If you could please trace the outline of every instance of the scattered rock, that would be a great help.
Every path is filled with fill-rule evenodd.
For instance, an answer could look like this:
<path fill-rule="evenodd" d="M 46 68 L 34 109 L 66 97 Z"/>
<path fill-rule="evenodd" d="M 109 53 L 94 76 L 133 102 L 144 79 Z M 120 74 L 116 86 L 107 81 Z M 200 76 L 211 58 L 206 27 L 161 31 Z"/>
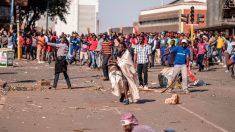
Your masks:
<path fill-rule="evenodd" d="M 165 101 L 165 104 L 169 104 L 174 105 L 179 104 L 179 95 L 175 94 L 174 95 L 173 94 L 171 98 L 167 98 Z"/>
<path fill-rule="evenodd" d="M 51 85 L 51 81 L 50 80 L 46 80 L 42 79 L 42 80 L 37 82 L 37 85 L 42 86 L 50 86 Z"/>

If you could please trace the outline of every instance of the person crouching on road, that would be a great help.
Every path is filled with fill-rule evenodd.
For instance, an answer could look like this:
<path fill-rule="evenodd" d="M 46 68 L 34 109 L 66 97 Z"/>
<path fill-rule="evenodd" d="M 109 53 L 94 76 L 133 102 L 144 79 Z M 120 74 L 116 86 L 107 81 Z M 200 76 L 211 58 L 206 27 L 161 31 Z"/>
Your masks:
<path fill-rule="evenodd" d="M 59 79 L 60 72 L 61 73 L 63 72 L 68 88 L 71 89 L 71 85 L 69 77 L 67 73 L 67 66 L 68 64 L 66 60 L 66 57 L 69 51 L 69 48 L 66 43 L 66 38 L 64 37 L 61 38 L 61 43 L 59 44 L 52 43 L 48 43 L 48 45 L 52 46 L 57 48 L 57 57 L 55 65 L 55 73 L 53 87 L 55 89 L 57 88 L 57 84 Z"/>
<path fill-rule="evenodd" d="M 170 53 L 174 53 L 176 54 L 174 64 L 173 75 L 172 75 L 170 80 L 171 82 L 174 81 L 175 77 L 181 72 L 182 76 L 182 84 L 183 90 L 186 92 L 184 93 L 189 93 L 190 91 L 188 90 L 187 79 L 188 81 L 187 72 L 187 66 L 189 62 L 189 59 L 190 51 L 187 47 L 187 40 L 185 39 L 183 39 L 179 45 L 180 46 L 177 46 L 170 51 Z"/>

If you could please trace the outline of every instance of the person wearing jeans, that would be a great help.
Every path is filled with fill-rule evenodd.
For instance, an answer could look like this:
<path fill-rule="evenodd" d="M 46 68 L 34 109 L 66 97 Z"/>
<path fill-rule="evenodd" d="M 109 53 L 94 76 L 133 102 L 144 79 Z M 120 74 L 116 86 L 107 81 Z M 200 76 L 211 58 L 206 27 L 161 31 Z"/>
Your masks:
<path fill-rule="evenodd" d="M 90 53 L 90 57 L 91 61 L 90 65 L 92 68 L 96 68 L 97 67 L 96 62 L 96 52 L 95 51 L 97 47 L 98 43 L 98 41 L 95 35 L 91 38 L 93 39 L 90 41 L 90 45 L 89 49 Z"/>
<path fill-rule="evenodd" d="M 148 88 L 148 66 L 149 62 L 151 66 L 152 63 L 151 54 L 151 47 L 149 45 L 145 44 L 144 43 L 144 36 L 141 36 L 139 39 L 140 44 L 136 47 L 134 54 L 134 62 L 136 66 L 137 64 L 137 71 L 139 80 L 139 84 L 140 88 L 143 88 L 147 90 Z M 144 72 L 144 79 L 143 81 L 142 75 Z"/>
<path fill-rule="evenodd" d="M 181 72 L 182 76 L 182 86 L 185 93 L 189 93 L 190 91 L 188 89 L 187 80 L 188 82 L 187 69 L 187 65 L 189 62 L 190 51 L 187 47 L 187 40 L 185 39 L 183 39 L 180 45 L 179 43 L 179 46 L 177 46 L 170 51 L 170 53 L 175 53 L 176 55 L 174 63 L 173 74 L 169 80 L 171 82 L 168 84 L 172 84 L 173 81 L 175 81 L 175 79 L 180 72 Z"/>
<path fill-rule="evenodd" d="M 103 35 L 104 42 L 102 44 L 102 50 L 103 60 L 102 64 L 104 79 L 103 77 L 103 81 L 107 81 L 109 80 L 108 71 L 108 63 L 110 56 L 111 58 L 112 48 L 112 43 L 108 40 L 106 35 Z"/>

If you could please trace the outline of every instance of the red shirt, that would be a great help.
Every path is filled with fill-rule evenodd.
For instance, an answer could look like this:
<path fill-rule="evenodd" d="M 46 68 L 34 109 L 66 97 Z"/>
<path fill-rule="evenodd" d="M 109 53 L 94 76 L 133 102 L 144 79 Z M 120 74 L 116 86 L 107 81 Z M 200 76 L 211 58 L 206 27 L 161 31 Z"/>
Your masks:
<path fill-rule="evenodd" d="M 89 50 L 91 51 L 95 51 L 97 47 L 98 43 L 98 41 L 96 40 L 92 40 L 91 42 L 90 40 L 90 45 Z"/>

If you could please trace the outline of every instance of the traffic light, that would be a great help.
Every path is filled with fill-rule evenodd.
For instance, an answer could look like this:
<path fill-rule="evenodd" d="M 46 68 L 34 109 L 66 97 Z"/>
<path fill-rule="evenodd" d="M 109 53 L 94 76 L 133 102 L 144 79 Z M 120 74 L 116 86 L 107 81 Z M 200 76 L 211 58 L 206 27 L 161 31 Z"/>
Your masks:
<path fill-rule="evenodd" d="M 18 23 L 19 22 L 20 14 L 20 10 L 19 6 L 16 6 L 16 22 Z"/>
<path fill-rule="evenodd" d="M 204 14 L 197 14 L 197 24 L 202 23 L 204 23 L 204 18 L 205 18 Z"/>
<path fill-rule="evenodd" d="M 187 25 L 189 22 L 189 15 L 187 14 L 188 15 L 182 14 L 181 15 L 181 22 L 185 22 Z"/>
<path fill-rule="evenodd" d="M 191 17 L 190 21 L 193 25 L 194 21 L 194 6 L 192 6 L 191 8 L 190 15 L 190 19 Z"/>

